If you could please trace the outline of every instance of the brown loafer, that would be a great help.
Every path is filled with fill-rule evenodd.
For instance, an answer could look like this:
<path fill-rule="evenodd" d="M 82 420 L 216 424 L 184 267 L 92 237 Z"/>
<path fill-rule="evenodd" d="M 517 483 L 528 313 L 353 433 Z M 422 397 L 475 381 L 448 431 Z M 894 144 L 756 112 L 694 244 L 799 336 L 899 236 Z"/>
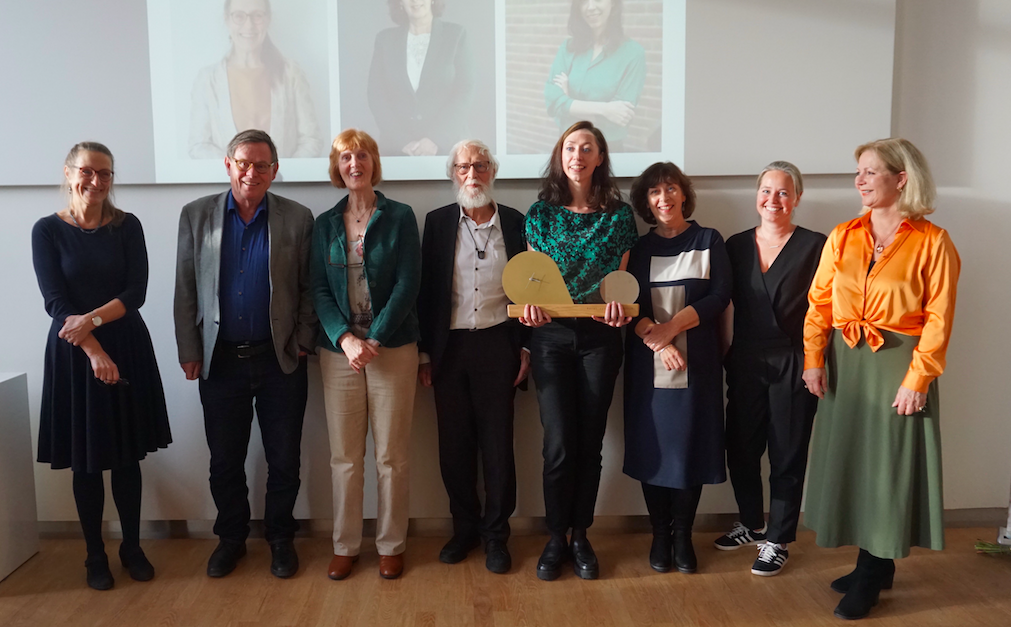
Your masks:
<path fill-rule="evenodd" d="M 402 574 L 404 565 L 403 560 L 403 555 L 385 556 L 381 555 L 379 559 L 379 568 L 381 577 L 385 579 L 394 579 L 398 577 Z"/>
<path fill-rule="evenodd" d="M 353 564 L 358 561 L 358 556 L 350 556 L 334 555 L 329 565 L 328 572 L 329 578 L 335 580 L 342 580 L 349 576 L 352 570 Z"/>

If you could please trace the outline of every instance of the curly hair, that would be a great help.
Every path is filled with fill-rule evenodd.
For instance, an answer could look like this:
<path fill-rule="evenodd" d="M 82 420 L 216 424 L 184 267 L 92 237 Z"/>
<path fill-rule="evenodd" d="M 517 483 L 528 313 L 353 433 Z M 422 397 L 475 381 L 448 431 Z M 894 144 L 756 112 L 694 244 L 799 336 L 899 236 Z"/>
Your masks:
<path fill-rule="evenodd" d="M 642 220 L 648 224 L 656 226 L 657 222 L 649 206 L 648 193 L 650 189 L 664 183 L 677 185 L 681 190 L 684 197 L 684 202 L 682 208 L 682 215 L 685 220 L 689 219 L 694 213 L 696 202 L 696 195 L 690 178 L 686 176 L 678 166 L 670 162 L 657 162 L 646 168 L 632 183 L 630 194 L 631 205 Z"/>

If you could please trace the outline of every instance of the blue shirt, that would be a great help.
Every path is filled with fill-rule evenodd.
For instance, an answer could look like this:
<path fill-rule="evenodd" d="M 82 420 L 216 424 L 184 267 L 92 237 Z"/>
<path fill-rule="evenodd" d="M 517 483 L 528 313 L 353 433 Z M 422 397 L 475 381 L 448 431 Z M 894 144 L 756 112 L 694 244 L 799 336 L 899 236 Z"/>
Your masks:
<path fill-rule="evenodd" d="M 269 238 L 267 201 L 265 195 L 248 224 L 241 219 L 233 194 L 229 191 L 222 232 L 219 293 L 220 321 L 219 338 L 228 342 L 257 342 L 271 339 L 270 314 Z"/>

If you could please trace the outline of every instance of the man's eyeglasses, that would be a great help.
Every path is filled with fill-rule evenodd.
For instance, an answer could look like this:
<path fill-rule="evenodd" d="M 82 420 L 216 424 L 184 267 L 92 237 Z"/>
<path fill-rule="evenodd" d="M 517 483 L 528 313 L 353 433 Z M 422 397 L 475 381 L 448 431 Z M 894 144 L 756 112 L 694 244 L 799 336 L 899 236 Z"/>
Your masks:
<path fill-rule="evenodd" d="M 266 12 L 262 11 L 244 12 L 246 11 L 232 11 L 229 15 L 232 22 L 237 26 L 244 26 L 249 19 L 252 19 L 254 25 L 261 26 L 266 22 L 268 16 Z"/>
<path fill-rule="evenodd" d="M 113 176 L 113 171 L 108 169 L 96 170 L 92 168 L 86 167 L 75 166 L 79 171 L 82 177 L 86 179 L 91 179 L 97 175 L 100 181 L 105 182 L 109 182 Z"/>
<path fill-rule="evenodd" d="M 238 169 L 242 172 L 248 171 L 251 167 L 254 168 L 257 173 L 264 174 L 268 173 L 277 162 L 254 162 L 246 160 L 236 159 L 232 158 L 231 160 Z"/>
<path fill-rule="evenodd" d="M 454 164 L 454 168 L 459 175 L 466 175 L 472 167 L 477 173 L 482 174 L 488 172 L 491 166 L 490 161 L 477 161 L 479 162 L 467 163 L 458 163 Z"/>

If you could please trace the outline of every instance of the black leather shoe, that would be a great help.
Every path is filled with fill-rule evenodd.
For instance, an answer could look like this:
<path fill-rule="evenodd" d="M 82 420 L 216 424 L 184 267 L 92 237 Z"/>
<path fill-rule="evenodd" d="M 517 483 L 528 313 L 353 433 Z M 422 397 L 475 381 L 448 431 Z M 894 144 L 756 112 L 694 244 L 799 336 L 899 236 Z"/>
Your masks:
<path fill-rule="evenodd" d="M 282 578 L 287 578 L 292 576 L 298 571 L 299 565 L 298 557 L 292 540 L 271 542 L 270 546 L 272 559 L 270 568 L 271 572 L 275 577 Z"/>
<path fill-rule="evenodd" d="M 868 616 L 871 610 L 879 601 L 880 586 L 876 585 L 872 582 L 859 576 L 852 583 L 851 587 L 834 610 L 834 615 L 839 618 L 847 620 L 857 620 Z"/>
<path fill-rule="evenodd" d="M 672 562 L 673 543 L 671 534 L 667 529 L 659 533 L 654 532 L 653 539 L 649 556 L 649 562 L 651 567 L 658 572 L 665 573 L 670 571 L 673 567 Z"/>
<path fill-rule="evenodd" d="M 444 563 L 449 564 L 455 564 L 461 562 L 466 558 L 470 551 L 480 546 L 480 541 L 479 537 L 459 534 L 454 534 L 454 536 L 448 541 L 439 554 L 439 560 Z"/>
<path fill-rule="evenodd" d="M 127 568 L 131 578 L 136 581 L 144 582 L 152 580 L 155 573 L 154 568 L 140 547 L 126 548 L 121 544 L 119 550 L 119 555 L 122 565 Z"/>
<path fill-rule="evenodd" d="M 511 569 L 512 561 L 505 541 L 499 540 L 488 540 L 485 547 L 486 559 L 486 568 L 490 571 L 497 574 L 505 574 Z"/>
<path fill-rule="evenodd" d="M 216 578 L 224 577 L 233 571 L 236 567 L 239 560 L 246 555 L 246 551 L 245 542 L 237 543 L 224 541 L 220 541 L 208 560 L 207 575 Z"/>
<path fill-rule="evenodd" d="M 114 580 L 110 570 L 107 556 L 104 553 L 97 556 L 90 556 L 86 559 L 85 566 L 87 570 L 87 584 L 92 588 L 96 590 L 108 590 L 112 588 L 114 584 Z"/>
<path fill-rule="evenodd" d="M 673 536 L 673 548 L 674 564 L 679 572 L 688 574 L 695 573 L 697 569 L 697 559 L 692 542 L 692 533 L 690 529 L 686 530 L 679 530 L 675 529 Z"/>
<path fill-rule="evenodd" d="M 585 530 L 574 530 L 572 534 L 571 547 L 571 551 L 573 558 L 573 565 L 575 573 L 581 578 L 590 580 L 599 578 L 599 563 L 592 547 L 586 536 Z"/>
<path fill-rule="evenodd" d="M 546 545 L 537 563 L 537 577 L 542 580 L 547 581 L 552 581 L 556 579 L 560 576 L 562 567 L 568 555 L 568 547 L 564 536 L 559 537 L 553 536 Z"/>

